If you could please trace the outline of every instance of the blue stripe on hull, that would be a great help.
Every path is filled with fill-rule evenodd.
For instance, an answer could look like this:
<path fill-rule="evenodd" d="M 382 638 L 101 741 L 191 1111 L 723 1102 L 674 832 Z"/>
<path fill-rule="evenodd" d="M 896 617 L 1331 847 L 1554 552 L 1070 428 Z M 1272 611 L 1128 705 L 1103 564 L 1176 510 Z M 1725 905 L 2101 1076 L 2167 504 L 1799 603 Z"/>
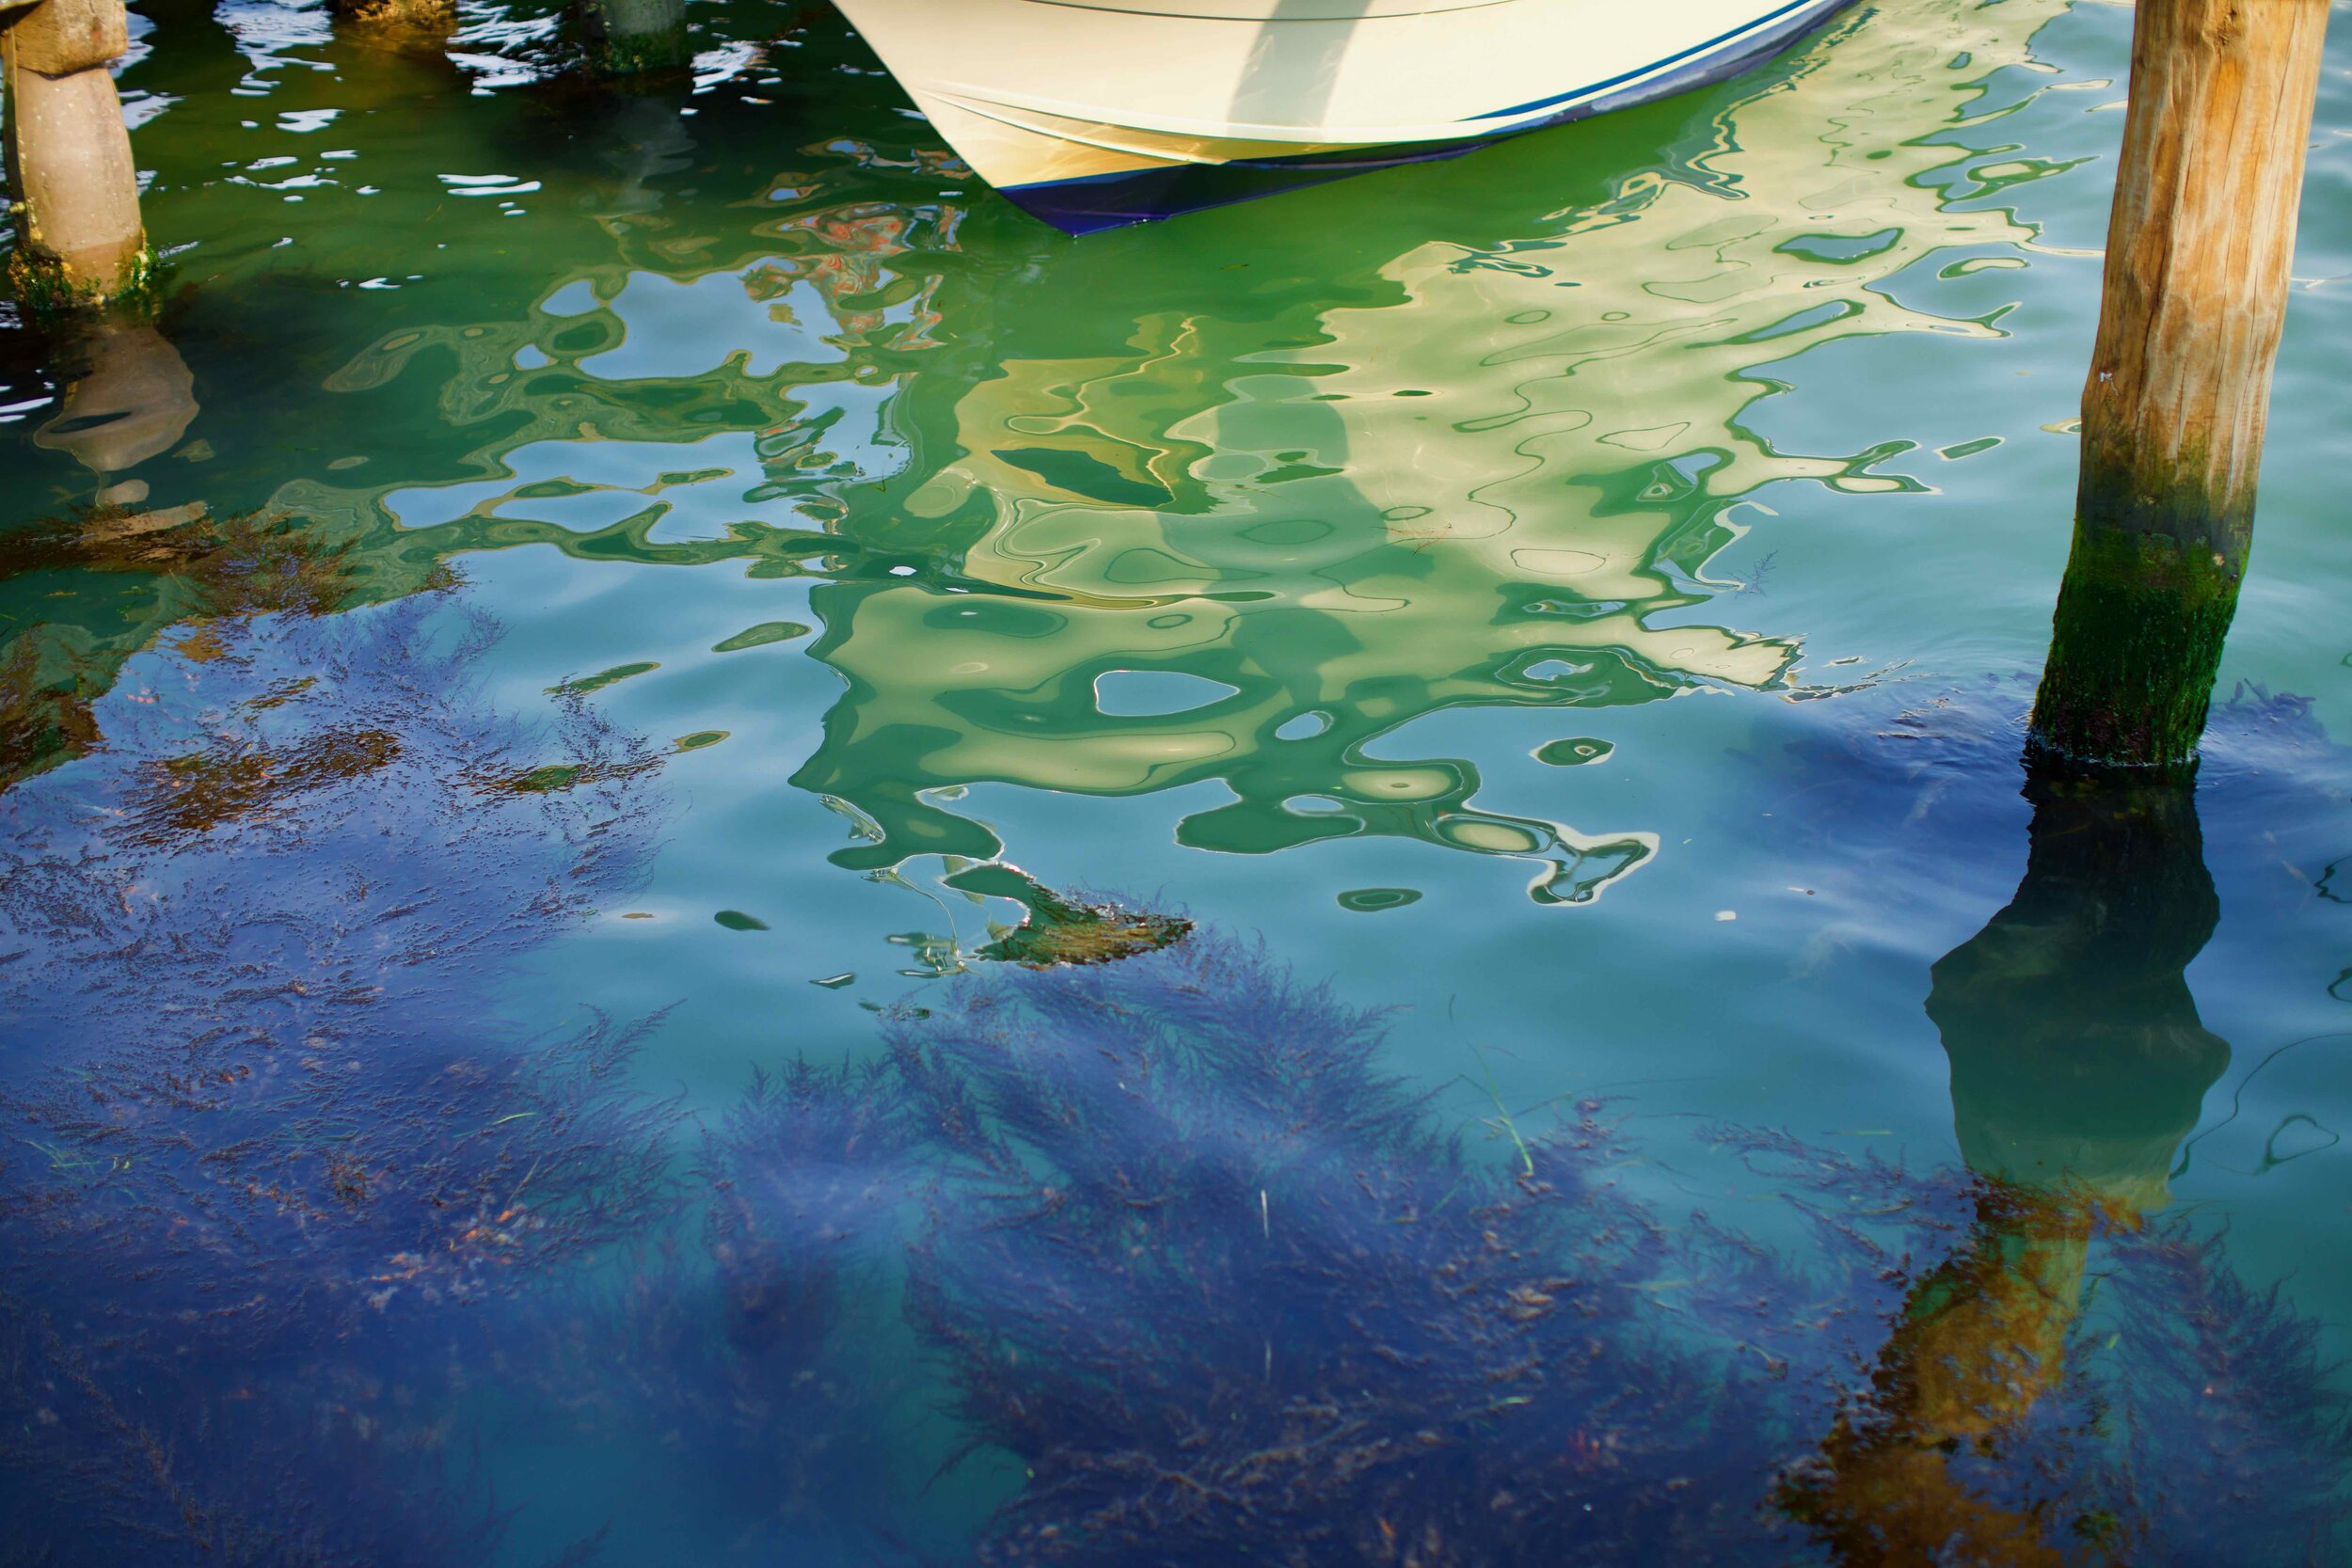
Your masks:
<path fill-rule="evenodd" d="M 1074 236 L 1136 224 L 1308 187 L 1365 171 L 1455 157 L 1512 136 L 1656 100 L 1724 80 L 1776 54 L 1851 4 L 1854 0 L 1801 0 L 1777 11 L 1771 26 L 1726 45 L 1721 40 L 1685 54 L 1563 96 L 1594 95 L 1529 125 L 1452 140 L 1367 148 L 1351 152 L 1169 167 L 1004 187 L 1002 194 L 1033 215 Z M 1611 92 L 1611 86 L 1661 66 L 1672 67 L 1654 78 Z"/>

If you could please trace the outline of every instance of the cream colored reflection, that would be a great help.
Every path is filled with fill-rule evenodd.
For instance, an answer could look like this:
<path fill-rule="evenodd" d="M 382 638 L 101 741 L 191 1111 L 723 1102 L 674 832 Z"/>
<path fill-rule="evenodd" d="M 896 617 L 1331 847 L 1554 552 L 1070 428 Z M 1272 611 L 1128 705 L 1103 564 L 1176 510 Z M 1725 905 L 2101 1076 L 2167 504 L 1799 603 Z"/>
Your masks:
<path fill-rule="evenodd" d="M 931 737 L 921 769 L 933 782 L 1009 781 L 1038 788 L 1122 795 L 1218 777 L 1242 799 L 1184 827 L 1188 841 L 1245 849 L 1327 835 L 1301 797 L 1335 806 L 1348 827 L 1564 863 L 1562 849 L 1607 847 L 1612 877 L 1647 858 L 1647 833 L 1590 834 L 1471 810 L 1469 766 L 1373 762 L 1363 748 L 1416 717 L 1458 705 L 1617 705 L 1704 687 L 1763 689 L 1785 680 L 1799 650 L 1791 633 L 1660 622 L 1704 600 L 1703 562 L 1740 531 L 1728 511 L 1765 481 L 1806 477 L 1847 490 L 1910 488 L 1855 458 L 1780 454 L 1740 426 L 1742 409 L 1771 388 L 1753 370 L 1837 336 L 1895 331 L 1994 336 L 1993 327 L 1909 309 L 1882 291 L 1894 275 L 1942 250 L 2017 245 L 2031 234 L 2004 213 L 1947 210 L 1927 177 L 1976 154 L 1921 139 L 1962 119 L 1994 69 L 2028 60 L 2027 40 L 2064 0 L 1927 0 L 1877 11 L 1817 43 L 1794 71 L 1723 114 L 1706 184 L 1636 178 L 1603 207 L 1562 216 L 1536 243 L 1488 255 L 1425 244 L 1385 267 L 1402 299 L 1323 313 L 1311 347 L 1266 348 L 1284 335 L 1178 317 L 1144 319 L 1124 359 L 1010 361 L 959 408 L 961 458 L 911 498 L 915 513 L 944 516 L 982 498 L 996 520 L 964 558 L 968 577 L 1052 608 L 1055 630 L 1006 633 L 930 585 L 910 582 L 864 596 L 826 654 L 852 684 L 809 783 L 865 772 L 841 752 L 886 733 Z M 1238 688 L 1232 698 L 1179 715 L 1073 717 L 1079 685 L 1111 669 L 1184 669 Z M 1310 711 L 1329 719 L 1320 738 L 1293 742 L 1276 732 Z M 1601 885 L 1554 877 L 1536 882 L 1581 903 Z"/>
<path fill-rule="evenodd" d="M 199 413 L 192 374 L 180 354 L 151 322 L 109 316 L 89 325 L 72 348 L 78 364 L 60 399 L 59 412 L 34 433 L 34 445 L 67 451 L 101 480 L 100 505 L 131 506 L 145 499 L 149 487 L 139 479 L 111 483 L 115 477 L 166 452 L 178 443 Z M 167 526 L 202 513 L 199 505 L 154 515 L 156 526 Z"/>

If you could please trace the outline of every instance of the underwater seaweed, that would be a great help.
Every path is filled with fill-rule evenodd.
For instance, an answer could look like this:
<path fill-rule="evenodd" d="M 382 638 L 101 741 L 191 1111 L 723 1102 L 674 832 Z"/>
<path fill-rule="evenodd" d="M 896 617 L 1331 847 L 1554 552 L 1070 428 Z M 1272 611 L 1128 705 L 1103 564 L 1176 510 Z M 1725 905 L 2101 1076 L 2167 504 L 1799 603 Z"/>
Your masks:
<path fill-rule="evenodd" d="M 2344 1481 L 2352 1466 L 2352 1405 L 2318 1348 L 2318 1325 L 2288 1307 L 2275 1289 L 2257 1291 L 2227 1268 L 2218 1237 L 2175 1220 L 2115 1238 L 2121 1259 L 2104 1277 L 2103 1317 L 2122 1325 L 2111 1347 L 2091 1339 L 2083 1380 L 2121 1453 L 2107 1465 L 2110 1515 L 2135 1526 L 2118 1557 L 2154 1568 L 2187 1568 L 2217 1561 L 2315 1565 L 2342 1561 L 2352 1520 Z"/>
<path fill-rule="evenodd" d="M 149 575 L 180 582 L 195 614 L 223 616 L 281 612 L 323 614 L 340 607 L 353 593 L 358 570 L 349 541 L 335 541 L 305 520 L 259 512 L 212 517 L 199 504 L 147 513 L 103 504 L 0 533 L 0 578 L 67 569 Z"/>
<path fill-rule="evenodd" d="M 1449 1137 L 1425 1101 L 1377 1068 L 1381 1020 L 1295 980 L 1257 948 L 1203 932 L 1110 966 L 976 974 L 889 1021 L 887 1063 L 765 1085 L 719 1140 L 717 1247 L 739 1327 L 788 1325 L 779 1364 L 734 1363 L 774 1395 L 823 1379 L 834 1324 L 874 1295 L 869 1260 L 906 1238 L 905 1318 L 931 1357 L 971 1455 L 1007 1455 L 1022 1478 L 972 1547 L 980 1563 L 1329 1564 L 1637 1562 L 1915 1564 L 2321 1563 L 2342 1544 L 2352 1443 L 2311 1324 L 2229 1274 L 2213 1239 L 1956 1170 L 1925 1172 L 1813 1148 L 1785 1133 L 1707 1127 L 1797 1209 L 1802 1224 L 1772 1246 L 1697 1214 L 1665 1216 L 1612 1179 L 1634 1149 L 1591 1101 L 1497 1162 Z"/>
<path fill-rule="evenodd" d="M 0 1006 L 8 1022 L 0 1103 L 12 1126 L 0 1157 L 0 1332 L 20 1367 L 0 1453 L 0 1496 L 60 1561 L 122 1560 L 105 1544 L 139 1540 L 137 1561 L 478 1563 L 501 1523 L 475 1481 L 447 1472 L 454 1410 L 498 1360 L 504 1315 L 458 1308 L 525 1300 L 558 1268 L 631 1241 L 672 1208 L 674 1108 L 644 1100 L 624 1070 L 648 1022 L 517 1032 L 493 1021 L 488 982 L 641 873 L 656 810 L 638 767 L 575 791 L 486 799 L 469 781 L 514 770 L 548 749 L 622 763 L 644 753 L 574 702 L 536 724 L 491 709 L 469 673 L 491 628 L 425 595 L 342 617 L 262 616 L 201 626 L 135 664 L 96 709 L 102 744 L 79 764 L 20 785 L 0 847 Z"/>
<path fill-rule="evenodd" d="M 548 739 L 484 711 L 465 673 L 482 629 L 433 650 L 427 601 L 328 622 L 283 619 L 235 626 L 230 648 L 198 663 L 167 659 L 145 691 L 101 705 L 107 743 L 87 766 L 20 790 L 13 842 L 0 848 L 0 951 L 22 948 L 0 976 L 18 1052 L 41 1067 L 9 1085 L 22 1147 L 35 1150 L 7 1184 L 21 1207 L 42 1214 L 57 1267 L 82 1257 L 137 1258 L 141 1291 L 176 1265 L 202 1279 L 232 1259 L 256 1294 L 298 1312 L 303 1292 L 329 1286 L 377 1308 L 401 1296 L 474 1298 L 560 1256 L 630 1233 L 661 1190 L 660 1116 L 632 1100 L 621 1070 L 643 1029 L 602 1025 L 522 1043 L 485 1029 L 478 1015 L 483 971 L 541 941 L 635 874 L 645 803 L 626 784 L 490 807 L 464 784 Z M 560 740 L 572 752 L 630 750 L 575 707 Z"/>
<path fill-rule="evenodd" d="M 659 1465 L 693 1502 L 696 1557 L 754 1563 L 1552 1564 L 2294 1564 L 2337 1560 L 2352 1439 L 2311 1324 L 2227 1270 L 2216 1237 L 2090 1196 L 1842 1156 L 1777 1132 L 1710 1128 L 1798 1212 L 1776 1241 L 1639 1198 L 1614 1173 L 1641 1150 L 1589 1100 L 1492 1158 L 1381 1065 L 1383 1019 L 1293 977 L 1262 948 L 1150 914 L 1174 940 L 1107 964 L 990 965 L 888 1018 L 879 1060 L 776 1069 L 706 1128 L 690 1198 L 673 1172 L 674 1111 L 632 1093 L 622 1069 L 644 1024 L 520 1035 L 491 1022 L 485 1000 L 504 966 L 631 883 L 644 863 L 658 760 L 559 692 L 550 722 L 500 717 L 465 673 L 488 633 L 425 597 L 376 610 L 211 623 L 140 661 L 97 707 L 98 751 L 17 790 L 0 842 L 0 1505 L 24 1525 L 0 1560 L 453 1564 L 485 1560 L 505 1525 L 465 1446 L 485 1406 Z M 994 1510 L 968 1540 L 921 1515 L 946 1482 Z"/>
<path fill-rule="evenodd" d="M 128 635 L 106 635 L 94 645 L 90 630 L 72 624 L 33 623 L 22 629 L 0 657 L 0 791 L 86 752 L 99 739 L 89 694 L 110 685 L 116 665 L 164 630 L 177 628 L 176 648 L 190 662 L 210 659 L 225 648 L 222 626 L 188 623 L 188 618 L 329 613 L 358 597 L 368 570 L 353 555 L 353 545 L 303 519 L 262 512 L 213 517 L 199 501 L 146 512 L 103 502 L 0 531 L 0 580 L 41 573 L 126 575 L 153 578 L 151 603 Z M 436 567 L 421 586 L 447 587 L 453 578 L 447 568 Z"/>
<path fill-rule="evenodd" d="M 360 1562 L 386 1568 L 434 1568 L 489 1560 L 505 1523 L 475 1474 L 452 1474 L 445 1455 L 386 1423 L 391 1402 L 384 1386 L 347 1382 L 301 1407 L 243 1389 L 199 1407 L 156 1408 L 151 1371 L 140 1376 L 76 1348 L 47 1315 L 0 1292 L 0 1503 L 12 1526 L 0 1562 L 22 1564 L 234 1565 L 238 1568 L 333 1568 Z M 580 1557 L 551 1559 L 546 1568 L 566 1568 Z"/>
<path fill-rule="evenodd" d="M 42 682 L 40 642 L 34 634 L 21 634 L 0 646 L 0 790 L 72 756 L 81 755 L 98 737 L 87 701 L 75 690 Z"/>
<path fill-rule="evenodd" d="M 896 1060 L 970 1175 L 939 1190 L 910 1284 L 914 1321 L 944 1356 L 975 1439 L 1011 1449 L 1032 1476 L 983 1543 L 982 1561 L 1387 1563 L 1772 1560 L 1759 1501 L 1780 1459 L 1767 1373 L 1681 1334 L 1646 1288 L 1677 1272 L 1679 1238 L 1605 1177 L 1624 1148 L 1592 1115 L 1526 1143 L 1521 1168 L 1483 1166 L 1435 1128 L 1423 1103 L 1375 1066 L 1380 1020 L 1293 981 L 1258 950 L 1197 936 L 1157 956 L 967 990 L 960 1005 L 894 1029 Z"/>
<path fill-rule="evenodd" d="M 907 1345 L 872 1337 L 880 1305 L 897 1298 L 894 1266 L 933 1162 L 920 1146 L 904 1093 L 877 1067 L 795 1064 L 755 1077 L 741 1100 L 706 1127 L 698 1167 L 700 1233 L 673 1231 L 636 1252 L 610 1277 L 578 1284 L 532 1360 L 548 1375 L 548 1398 L 566 1411 L 574 1439 L 591 1448 L 635 1447 L 688 1479 L 698 1498 L 692 1524 L 663 1530 L 672 1549 L 696 1560 L 841 1568 L 938 1562 L 916 1541 L 909 1505 L 927 1479 L 918 1368 Z"/>
<path fill-rule="evenodd" d="M 2309 1568 L 2340 1560 L 2352 1533 L 2352 1404 L 2318 1347 L 2318 1326 L 2270 1291 L 2255 1291 L 2226 1266 L 2219 1234 L 2185 1217 L 2151 1221 L 2090 1188 L 2042 1189 L 1951 1173 L 1939 1182 L 1901 1177 L 1881 1163 L 1807 1152 L 1789 1139 L 1712 1130 L 1746 1148 L 1807 1208 L 1880 1203 L 1898 1190 L 1931 1198 L 1904 1217 L 1911 1235 L 1934 1238 L 1923 1257 L 1882 1276 L 1904 1297 L 1867 1381 L 1848 1391 L 1820 1449 L 1783 1476 L 1779 1503 L 1816 1533 L 1840 1568 L 1936 1561 L 1961 1568 L 2131 1564 L 2190 1568 L 2219 1562 Z M 1824 1236 L 1848 1228 L 1825 1213 Z"/>

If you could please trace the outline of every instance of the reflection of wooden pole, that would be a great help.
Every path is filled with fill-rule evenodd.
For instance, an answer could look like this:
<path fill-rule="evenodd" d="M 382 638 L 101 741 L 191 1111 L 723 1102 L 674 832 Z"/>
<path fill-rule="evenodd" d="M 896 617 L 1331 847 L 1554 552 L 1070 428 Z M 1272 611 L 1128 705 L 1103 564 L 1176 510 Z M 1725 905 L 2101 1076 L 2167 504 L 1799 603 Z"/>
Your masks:
<path fill-rule="evenodd" d="M 135 290 L 146 281 L 146 242 L 140 219 L 136 170 L 108 63 L 128 47 L 123 0 L 46 0 L 37 6 L 0 13 L 0 67 L 5 69 L 7 169 L 19 233 L 11 271 L 20 300 L 36 309 L 100 303 Z"/>
<path fill-rule="evenodd" d="M 2081 761 L 2168 767 L 2193 755 L 2247 560 L 2272 370 L 2284 305 L 2328 0 L 2139 0 L 2134 39 L 2129 103 L 2108 241 L 2100 328 L 2083 400 L 2082 454 L 2074 546 L 2058 605 L 2054 644 L 2034 710 L 2033 732 L 2042 746 Z"/>
<path fill-rule="evenodd" d="M 1934 964 L 1928 1007 L 1950 1062 L 1955 1129 L 1962 1153 L 1976 1175 L 2024 1190 L 2086 1196 L 2118 1214 L 2163 1207 L 2168 1171 L 2231 1057 L 2229 1044 L 2205 1028 L 2185 974 L 2214 932 L 2220 907 L 2204 858 L 2192 777 L 2071 773 L 2042 767 L 2029 770 L 2025 795 L 2033 804 L 2026 871 L 2014 897 L 1981 931 Z"/>
<path fill-rule="evenodd" d="M 2087 1206 L 2058 1196 L 1991 1185 L 1979 1196 L 1976 1243 L 1919 1283 L 1877 1362 L 1867 1403 L 1842 1416 L 1823 1444 L 1820 1464 L 1795 1471 L 1783 1488 L 1783 1506 L 1811 1528 L 1839 1568 L 1910 1568 L 1947 1561 L 2016 1568 L 2064 1568 L 2070 1558 L 2049 1543 L 2046 1521 L 1970 1486 L 1954 1471 L 1953 1457 L 1997 1458 L 2005 1431 L 2061 1380 L 2067 1337 L 2078 1313 L 2092 1213 Z"/>
<path fill-rule="evenodd" d="M 2229 1045 L 2204 1028 L 2184 974 L 2209 940 L 2220 910 L 2203 857 L 2191 775 L 2086 773 L 2042 766 L 2030 769 L 2026 793 L 2035 805 L 2026 873 L 2015 896 L 1980 932 L 1935 964 L 1928 1006 L 1950 1061 L 1955 1126 L 1963 1156 L 1982 1185 L 1971 1243 L 1916 1284 L 1874 1370 L 1869 1400 L 1843 1417 L 1823 1444 L 1820 1462 L 1791 1481 L 1783 1501 L 1830 1546 L 1839 1568 L 1900 1568 L 1942 1560 L 2047 1568 L 2078 1560 L 2053 1544 L 2052 1520 L 2007 1506 L 1995 1487 L 1971 1486 L 1953 1456 L 1997 1462 L 2010 1430 L 2064 1380 L 2067 1342 L 2079 1315 L 2090 1242 L 2099 1226 L 2129 1227 L 2168 1201 L 2167 1174 L 2229 1058 Z"/>

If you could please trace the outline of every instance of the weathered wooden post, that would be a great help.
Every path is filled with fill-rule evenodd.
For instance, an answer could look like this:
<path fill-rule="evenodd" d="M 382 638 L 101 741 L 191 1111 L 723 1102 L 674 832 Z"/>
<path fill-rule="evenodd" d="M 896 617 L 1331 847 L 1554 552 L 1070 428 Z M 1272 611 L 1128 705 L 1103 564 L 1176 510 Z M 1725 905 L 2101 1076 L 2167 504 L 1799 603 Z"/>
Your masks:
<path fill-rule="evenodd" d="M 0 11 L 0 70 L 5 71 L 8 175 L 17 232 L 10 271 L 18 299 L 33 309 L 98 304 L 138 291 L 148 281 L 150 260 L 140 216 L 136 169 L 108 64 L 129 46 L 123 0 L 41 0 Z"/>
<path fill-rule="evenodd" d="M 2057 609 L 2053 647 L 2034 708 L 2031 732 L 2039 746 L 2076 761 L 2136 767 L 2175 767 L 2194 754 L 2249 551 L 2255 491 L 2329 0 L 2139 0 L 2134 37 L 2129 102 L 2106 261 L 2102 316 L 2084 400 L 2075 534 Z"/>

